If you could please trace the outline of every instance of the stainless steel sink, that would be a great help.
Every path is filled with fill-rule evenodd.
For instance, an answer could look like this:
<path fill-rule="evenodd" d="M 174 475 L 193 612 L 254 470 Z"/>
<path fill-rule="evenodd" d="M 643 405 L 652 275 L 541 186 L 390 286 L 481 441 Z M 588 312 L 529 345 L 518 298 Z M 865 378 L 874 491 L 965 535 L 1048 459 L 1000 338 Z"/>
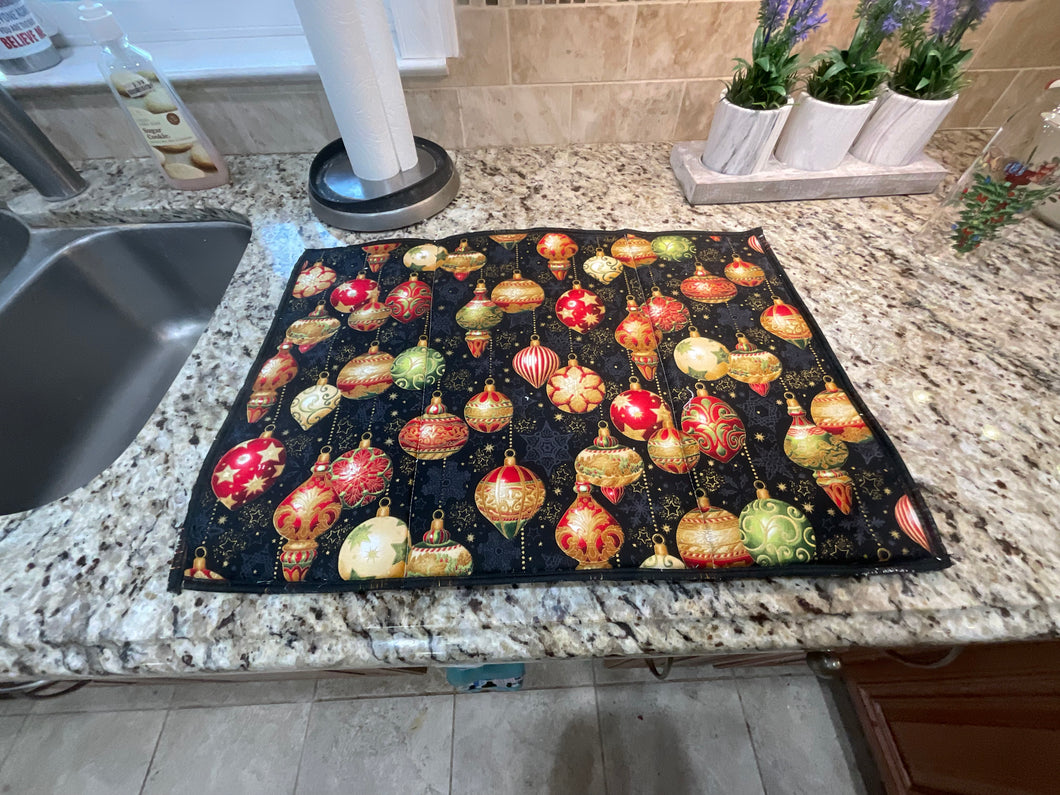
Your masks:
<path fill-rule="evenodd" d="M 187 221 L 46 230 L 28 229 L 17 217 L 0 211 L 0 515 L 33 508 L 62 497 L 97 476 L 123 452 L 150 417 L 203 332 L 228 285 L 250 238 L 250 223 L 228 220 Z"/>

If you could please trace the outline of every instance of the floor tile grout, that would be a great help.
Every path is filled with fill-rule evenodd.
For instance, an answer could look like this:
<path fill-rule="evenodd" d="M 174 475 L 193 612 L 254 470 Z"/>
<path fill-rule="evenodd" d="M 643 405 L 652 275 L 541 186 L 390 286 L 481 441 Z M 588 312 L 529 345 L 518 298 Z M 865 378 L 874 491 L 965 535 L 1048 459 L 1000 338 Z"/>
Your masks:
<path fill-rule="evenodd" d="M 453 794 L 453 782 L 455 755 L 455 722 L 456 700 L 455 692 L 452 696 L 452 716 L 450 734 L 450 759 L 449 782 L 449 795 Z"/>
<path fill-rule="evenodd" d="M 741 690 L 738 681 L 736 681 L 736 692 L 742 715 L 743 715 L 745 728 L 759 778 L 760 788 L 765 795 L 770 795 L 766 791 L 766 784 L 762 772 L 755 740 L 750 725 L 747 712 L 744 706 Z"/>
<path fill-rule="evenodd" d="M 309 702 L 309 709 L 306 716 L 305 727 L 303 734 L 302 745 L 300 751 L 298 765 L 293 786 L 291 791 L 292 795 L 297 792 L 301 773 L 309 730 L 313 717 L 313 713 L 316 702 Z"/>
<path fill-rule="evenodd" d="M 150 775 L 161 741 L 169 717 L 170 711 L 167 709 L 164 716 L 162 724 L 160 727 L 147 767 L 146 767 L 139 791 L 140 795 L 143 795 L 149 775 Z"/>
<path fill-rule="evenodd" d="M 10 747 L 0 760 L 0 773 L 2 773 L 6 763 L 11 756 L 18 739 L 29 717 L 29 714 L 5 716 L 4 717 L 22 718 L 15 733 Z M 0 777 L 0 783 L 4 779 Z"/>
<path fill-rule="evenodd" d="M 604 795 L 609 795 L 609 789 L 607 771 L 607 763 L 605 749 L 605 744 L 603 740 L 603 730 L 599 700 L 599 689 L 597 683 L 597 674 L 596 667 L 594 664 L 591 669 L 593 688 L 593 693 L 597 722 L 597 735 L 601 758 L 601 767 L 603 778 Z"/>

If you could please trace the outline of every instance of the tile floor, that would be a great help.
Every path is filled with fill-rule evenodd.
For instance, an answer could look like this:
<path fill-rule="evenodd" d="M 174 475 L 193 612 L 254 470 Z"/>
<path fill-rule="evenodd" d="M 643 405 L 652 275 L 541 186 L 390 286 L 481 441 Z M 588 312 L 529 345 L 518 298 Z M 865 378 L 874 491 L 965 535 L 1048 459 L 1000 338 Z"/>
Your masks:
<path fill-rule="evenodd" d="M 807 669 L 798 667 L 731 672 L 706 666 L 675 667 L 669 680 L 659 683 L 644 669 L 606 669 L 599 660 L 529 664 L 522 692 L 454 694 L 439 669 L 422 676 L 357 677 L 241 683 L 90 686 L 68 696 L 38 702 L 0 700 L 0 794 L 216 793 L 369 793 L 373 795 L 435 793 L 665 794 L 710 793 L 774 795 L 871 793 L 853 765 L 853 748 L 830 716 L 828 695 Z"/>

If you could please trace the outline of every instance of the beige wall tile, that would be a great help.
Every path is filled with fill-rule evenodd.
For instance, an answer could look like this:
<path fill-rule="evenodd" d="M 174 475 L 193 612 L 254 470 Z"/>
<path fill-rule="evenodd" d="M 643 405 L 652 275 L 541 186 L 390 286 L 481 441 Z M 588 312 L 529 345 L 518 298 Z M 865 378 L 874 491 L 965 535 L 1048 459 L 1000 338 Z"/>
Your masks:
<path fill-rule="evenodd" d="M 631 3 L 602 6 L 574 6 L 513 8 L 509 10 L 512 68 L 512 82 L 517 84 L 619 80 L 625 77 L 633 23 L 637 10 Z"/>
<path fill-rule="evenodd" d="M 146 157 L 147 152 L 142 142 L 137 139 L 127 120 L 108 90 L 102 88 L 98 91 L 78 92 L 74 91 L 50 92 L 34 97 L 20 97 L 18 101 L 25 111 L 38 125 L 55 145 L 67 158 L 76 160 L 109 157 Z"/>
<path fill-rule="evenodd" d="M 1040 98 L 1048 81 L 1056 77 L 1060 70 L 1053 68 L 1021 70 L 983 119 L 982 126 L 989 128 L 996 128 L 1004 124 L 1015 111 Z"/>
<path fill-rule="evenodd" d="M 571 109 L 571 86 L 567 85 L 545 86 L 467 87 L 458 89 L 465 147 L 500 145 L 539 144 L 564 144 L 570 141 Z"/>
<path fill-rule="evenodd" d="M 684 85 L 676 81 L 664 82 L 633 82 L 577 85 L 573 87 L 571 131 L 571 141 L 578 143 L 659 141 L 670 139 L 677 120 Z"/>
<path fill-rule="evenodd" d="M 684 5 L 636 5 L 637 15 L 629 67 L 629 79 L 729 76 L 732 71 L 734 57 L 749 57 L 758 2 L 694 3 Z"/>
<path fill-rule="evenodd" d="M 706 140 L 715 107 L 726 87 L 727 81 L 719 79 L 688 81 L 685 86 L 677 121 L 673 134 L 673 141 L 697 140 Z"/>
<path fill-rule="evenodd" d="M 976 68 L 1039 67 L 1060 65 L 1060 4 L 1055 0 L 1023 0 L 1016 3 L 997 4 L 991 15 L 1003 12 L 993 24 L 983 44 L 977 48 L 974 64 Z"/>
<path fill-rule="evenodd" d="M 971 83 L 961 91 L 957 104 L 944 121 L 940 129 L 951 129 L 983 126 L 983 119 L 998 99 L 1003 94 L 1019 71 L 1017 70 L 984 71 L 967 71 L 967 76 Z"/>
<path fill-rule="evenodd" d="M 463 144 L 463 137 L 458 96 L 456 89 L 406 90 L 405 96 L 413 133 L 431 140 L 448 149 L 460 148 Z"/>
<path fill-rule="evenodd" d="M 403 81 L 406 88 L 437 88 L 449 86 L 480 85 L 502 85 L 510 83 L 510 62 L 507 11 L 501 8 L 479 8 L 462 6 L 456 8 L 456 16 L 460 53 L 459 57 L 448 59 L 449 76 L 441 78 L 407 78 Z"/>

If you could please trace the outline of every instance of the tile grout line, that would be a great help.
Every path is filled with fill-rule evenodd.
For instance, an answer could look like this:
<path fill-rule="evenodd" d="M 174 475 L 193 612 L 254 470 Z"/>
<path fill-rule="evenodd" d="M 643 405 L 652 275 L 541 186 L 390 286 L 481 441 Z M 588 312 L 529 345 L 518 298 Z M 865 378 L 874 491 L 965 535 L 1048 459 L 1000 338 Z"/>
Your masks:
<path fill-rule="evenodd" d="M 747 734 L 748 740 L 750 744 L 757 771 L 762 792 L 767 795 L 765 781 L 763 777 L 754 737 L 751 730 L 747 712 L 744 706 L 739 681 L 734 680 L 738 699 L 743 717 Z"/>
<path fill-rule="evenodd" d="M 15 733 L 10 747 L 0 760 L 0 772 L 3 772 L 5 765 L 12 757 L 18 738 L 21 734 L 30 715 L 29 713 L 21 715 L 13 715 L 4 717 L 19 717 L 22 719 Z M 4 780 L 0 777 L 0 781 Z"/>
<path fill-rule="evenodd" d="M 603 779 L 604 795 L 609 795 L 609 791 L 605 745 L 603 741 L 602 724 L 599 701 L 599 692 L 597 684 L 595 658 L 591 662 L 592 681 L 594 697 L 594 703 L 597 720 L 597 729 L 598 743 L 601 755 L 601 763 Z"/>
<path fill-rule="evenodd" d="M 456 695 L 455 693 L 451 695 L 452 701 L 451 723 L 450 736 L 450 761 L 449 784 L 449 795 L 452 795 L 453 791 L 454 762 L 455 760 L 455 717 L 456 705 L 455 701 Z"/>
<path fill-rule="evenodd" d="M 139 791 L 140 795 L 144 793 L 147 781 L 150 774 L 161 743 L 161 739 L 168 721 L 170 711 L 167 707 L 164 718 L 156 739 L 149 762 L 145 770 L 143 779 Z"/>
<path fill-rule="evenodd" d="M 314 710 L 318 702 L 312 701 L 309 704 L 309 710 L 306 719 L 305 729 L 303 733 L 302 745 L 300 750 L 298 766 L 294 783 L 292 790 L 292 795 L 297 792 L 301 773 L 309 730 Z M 314 686 L 314 694 L 316 689 Z"/>

